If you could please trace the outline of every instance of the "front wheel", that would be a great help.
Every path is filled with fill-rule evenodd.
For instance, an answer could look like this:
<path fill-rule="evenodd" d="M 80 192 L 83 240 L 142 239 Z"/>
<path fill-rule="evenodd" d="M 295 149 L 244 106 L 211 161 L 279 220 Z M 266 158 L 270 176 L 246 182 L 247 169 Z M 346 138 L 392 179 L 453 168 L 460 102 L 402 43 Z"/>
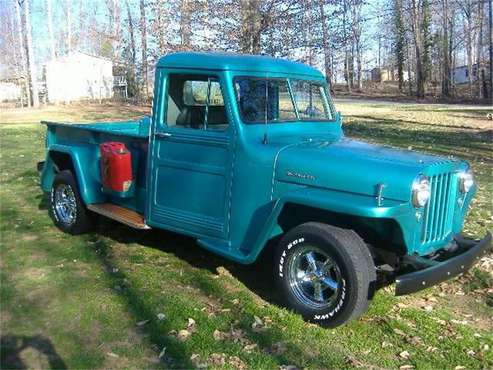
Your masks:
<path fill-rule="evenodd" d="M 85 206 L 79 193 L 78 187 L 74 177 L 70 171 L 64 170 L 57 174 L 54 180 L 51 192 L 51 214 L 56 226 L 63 231 L 74 235 L 83 233 L 89 230 L 93 225 L 90 212 Z"/>
<path fill-rule="evenodd" d="M 354 231 L 343 229 L 320 223 L 310 222 L 298 226 L 288 232 L 281 240 L 278 246 L 275 261 L 276 281 L 284 296 L 287 306 L 298 312 L 307 320 L 328 327 L 336 327 L 356 318 L 364 313 L 372 296 L 376 278 L 376 273 L 374 263 L 370 253 L 364 242 Z"/>

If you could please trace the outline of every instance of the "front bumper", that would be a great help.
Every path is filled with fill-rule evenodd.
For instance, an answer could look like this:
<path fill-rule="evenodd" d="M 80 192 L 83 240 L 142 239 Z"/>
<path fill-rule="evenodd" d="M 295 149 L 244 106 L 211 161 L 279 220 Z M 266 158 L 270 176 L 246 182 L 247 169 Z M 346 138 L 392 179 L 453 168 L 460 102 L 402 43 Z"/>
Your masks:
<path fill-rule="evenodd" d="M 454 277 L 466 271 L 473 266 L 490 247 L 492 238 L 491 234 L 488 232 L 486 236 L 481 240 L 473 240 L 464 238 L 460 236 L 455 236 L 455 241 L 458 245 L 456 253 L 452 256 L 442 261 L 429 260 L 429 267 L 416 271 L 402 275 L 396 277 L 396 284 L 395 295 L 398 296 L 413 293 L 437 284 Z"/>

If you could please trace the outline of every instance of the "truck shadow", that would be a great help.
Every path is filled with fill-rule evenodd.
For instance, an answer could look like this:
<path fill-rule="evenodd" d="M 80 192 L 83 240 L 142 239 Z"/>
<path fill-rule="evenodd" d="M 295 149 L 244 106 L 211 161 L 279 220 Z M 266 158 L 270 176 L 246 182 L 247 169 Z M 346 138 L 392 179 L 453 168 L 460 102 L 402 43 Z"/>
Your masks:
<path fill-rule="evenodd" d="M 31 336 L 3 335 L 0 339 L 0 367 L 4 369 L 25 369 L 33 367 L 34 363 L 26 364 L 22 352 L 25 351 L 30 351 L 30 358 L 35 357 L 37 362 L 44 356 L 49 369 L 68 369 L 62 358 L 59 356 L 50 340 L 41 335 Z M 39 363 L 34 366 L 42 368 L 47 365 L 43 363 Z M 35 355 L 32 354 L 34 350 Z"/>
<path fill-rule="evenodd" d="M 99 217 L 98 234 L 105 236 L 121 244 L 128 244 L 137 243 L 143 246 L 148 247 L 172 254 L 194 267 L 216 273 L 219 267 L 225 268 L 231 275 L 264 300 L 272 304 L 282 305 L 282 300 L 274 286 L 273 271 L 273 245 L 268 245 L 253 264 L 244 265 L 233 262 L 206 250 L 200 247 L 193 238 L 167 231 L 156 229 L 143 232 L 134 230 L 110 220 Z"/>
<path fill-rule="evenodd" d="M 266 301 L 272 303 L 279 302 L 279 297 L 273 287 L 272 271 L 272 263 L 268 252 L 260 256 L 255 264 L 245 266 L 233 263 L 200 248 L 193 239 L 169 232 L 158 230 L 152 230 L 147 232 L 137 231 L 107 219 L 99 221 L 96 233 L 88 237 L 97 239 L 98 258 L 112 279 L 130 281 L 121 294 L 130 310 L 136 318 L 150 318 L 155 316 L 155 309 L 144 299 L 141 291 L 133 287 L 130 276 L 122 269 L 117 269 L 118 263 L 113 260 L 111 250 L 112 241 L 126 245 L 135 244 L 169 253 L 198 269 L 206 269 L 214 273 L 218 273 L 218 268 L 223 267 L 231 273 L 232 277 L 243 283 L 246 287 Z M 166 320 L 156 325 L 155 320 L 150 320 L 145 327 L 149 342 L 156 348 L 166 347 L 166 355 L 170 355 L 170 363 L 163 359 L 166 366 L 177 366 L 185 368 L 193 368 L 190 358 L 191 352 L 169 335 L 171 329 Z M 253 332 L 250 323 L 243 317 L 245 313 L 241 309 L 238 313 L 237 322 L 248 323 L 245 325 L 239 324 L 249 340 L 257 344 L 259 348 L 268 349 L 283 336 L 281 329 L 272 327 L 269 331 L 258 333 Z M 215 296 L 218 300 L 222 300 L 223 288 L 217 279 L 209 278 L 202 278 L 199 273 L 194 283 L 196 288 L 209 297 Z M 304 351 L 294 344 L 289 344 L 289 352 L 300 359 L 304 356 Z M 289 361 L 283 354 L 279 354 L 272 358 L 280 365 L 284 364 Z M 102 236 L 111 240 L 110 242 L 97 237 Z M 317 366 L 321 367 L 325 364 L 321 360 Z"/>

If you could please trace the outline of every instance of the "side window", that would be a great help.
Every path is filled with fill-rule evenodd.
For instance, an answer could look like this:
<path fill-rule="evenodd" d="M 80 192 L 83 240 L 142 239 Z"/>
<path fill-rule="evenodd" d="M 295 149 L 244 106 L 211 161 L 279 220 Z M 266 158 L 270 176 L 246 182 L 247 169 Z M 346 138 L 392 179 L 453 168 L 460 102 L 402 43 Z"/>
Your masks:
<path fill-rule="evenodd" d="M 167 102 L 167 123 L 168 127 L 177 126 L 193 129 L 212 130 L 225 130 L 228 126 L 228 122 L 222 93 L 219 82 L 215 77 L 196 75 L 171 74 L 169 77 Z"/>

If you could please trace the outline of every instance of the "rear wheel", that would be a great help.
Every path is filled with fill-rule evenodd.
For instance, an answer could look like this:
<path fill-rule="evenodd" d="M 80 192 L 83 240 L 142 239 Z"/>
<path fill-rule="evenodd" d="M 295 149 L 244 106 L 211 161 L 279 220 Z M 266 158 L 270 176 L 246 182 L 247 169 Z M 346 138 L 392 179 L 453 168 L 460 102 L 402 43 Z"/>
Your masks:
<path fill-rule="evenodd" d="M 65 170 L 57 174 L 54 180 L 51 192 L 51 214 L 57 227 L 63 231 L 72 234 L 80 234 L 89 230 L 93 225 L 92 219 L 93 214 L 88 211 L 81 199 L 75 179 L 71 171 Z"/>
<path fill-rule="evenodd" d="M 333 327 L 341 325 L 362 315 L 366 310 L 372 295 L 376 278 L 375 267 L 370 253 L 364 242 L 354 231 L 343 229 L 320 223 L 309 222 L 296 227 L 287 233 L 279 243 L 275 259 L 276 279 L 279 287 L 283 292 L 287 306 L 300 313 L 306 320 L 318 323 L 324 326 Z"/>

